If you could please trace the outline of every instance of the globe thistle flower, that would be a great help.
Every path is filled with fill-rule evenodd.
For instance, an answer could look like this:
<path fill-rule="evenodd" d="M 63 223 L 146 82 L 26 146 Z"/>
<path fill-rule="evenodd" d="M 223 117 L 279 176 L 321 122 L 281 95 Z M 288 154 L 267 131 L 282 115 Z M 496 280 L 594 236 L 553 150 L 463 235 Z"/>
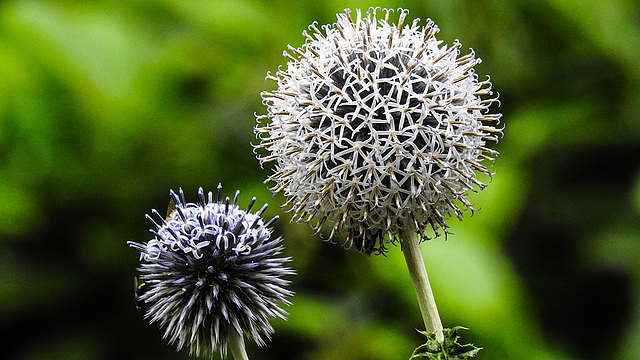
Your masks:
<path fill-rule="evenodd" d="M 465 208 L 475 210 L 467 199 L 467 191 L 477 192 L 486 186 L 475 174 L 492 175 L 483 162 L 494 162 L 499 153 L 486 146 L 489 141 L 497 142 L 502 130 L 496 127 L 502 115 L 489 112 L 490 105 L 498 99 L 492 96 L 490 79 L 479 81 L 473 67 L 481 62 L 473 51 L 460 57 L 461 44 L 456 40 L 452 46 L 443 45 L 435 36 L 439 29 L 430 18 L 420 27 L 420 19 L 404 24 L 408 11 L 400 9 L 398 25 L 389 23 L 391 10 L 383 8 L 384 18 L 378 18 L 380 8 L 371 8 L 364 17 L 357 10 L 355 20 L 349 8 L 337 15 L 337 22 L 319 27 L 314 23 L 303 34 L 306 39 L 302 47 L 289 46 L 283 55 L 289 59 L 286 67 L 266 76 L 277 83 L 277 90 L 261 93 L 268 114 L 257 116 L 258 124 L 255 129 L 259 142 L 256 148 L 266 150 L 266 156 L 258 156 L 261 163 L 275 162 L 274 172 L 265 182 L 274 181 L 273 193 L 283 192 L 288 199 L 284 207 L 293 213 L 293 220 L 307 222 L 318 231 L 326 223 L 332 226 L 331 237 L 338 232 L 344 232 L 347 247 L 354 247 L 363 253 L 383 252 L 386 234 L 392 242 L 400 231 L 411 230 L 426 238 L 425 230 L 430 227 L 437 237 L 439 229 L 447 231 L 446 218 L 452 214 L 461 219 Z"/>
<path fill-rule="evenodd" d="M 130 246 L 140 252 L 140 284 L 137 303 L 146 310 L 145 317 L 164 328 L 164 337 L 179 350 L 188 345 L 191 354 L 202 355 L 211 355 L 217 351 L 224 355 L 228 344 L 239 340 L 244 346 L 243 334 L 252 339 L 259 345 L 264 345 L 263 336 L 270 337 L 274 330 L 268 318 L 278 317 L 284 319 L 287 314 L 278 303 L 291 304 L 286 298 L 293 293 L 286 288 L 291 283 L 283 278 L 295 272 L 284 265 L 291 258 L 279 256 L 283 249 L 280 238 L 273 238 L 271 225 L 278 217 L 266 222 L 260 217 L 266 208 L 266 204 L 256 213 L 249 212 L 255 201 L 254 197 L 245 211 L 237 206 L 238 190 L 231 204 L 228 197 L 223 203 L 220 184 L 215 202 L 211 191 L 206 198 L 203 189 L 199 188 L 199 203 L 187 203 L 181 188 L 178 195 L 171 190 L 172 205 L 166 219 L 154 210 L 147 217 L 153 225 L 154 238 L 145 243 L 127 242 Z"/>

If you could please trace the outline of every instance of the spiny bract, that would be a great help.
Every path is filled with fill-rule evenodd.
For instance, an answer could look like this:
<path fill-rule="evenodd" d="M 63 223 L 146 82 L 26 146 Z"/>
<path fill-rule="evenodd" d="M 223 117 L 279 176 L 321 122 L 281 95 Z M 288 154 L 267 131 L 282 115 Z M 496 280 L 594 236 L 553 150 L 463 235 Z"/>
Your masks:
<path fill-rule="evenodd" d="M 385 234 L 391 240 L 402 230 L 418 231 L 422 236 L 429 225 L 438 237 L 438 229 L 448 229 L 444 218 L 452 212 L 461 219 L 464 207 L 474 210 L 466 198 L 466 192 L 485 188 L 485 184 L 476 178 L 476 172 L 491 175 L 482 161 L 495 161 L 498 152 L 485 146 L 486 141 L 497 142 L 502 130 L 496 127 L 502 115 L 489 113 L 489 106 L 498 99 L 492 96 L 490 80 L 479 81 L 473 67 L 480 62 L 473 52 L 459 57 L 461 44 L 457 41 L 450 48 L 435 38 L 438 28 L 430 19 L 421 27 L 417 18 L 409 25 L 404 23 L 408 11 L 400 9 L 398 25 L 389 23 L 390 9 L 371 8 L 363 18 L 357 10 L 355 20 L 348 8 L 336 17 L 338 22 L 318 28 L 315 23 L 309 26 L 311 33 L 303 32 L 306 42 L 301 48 L 289 47 L 287 66 L 266 77 L 277 83 L 277 90 L 260 94 L 269 113 L 259 116 L 255 131 L 259 140 L 258 149 L 263 148 L 269 154 L 257 156 L 261 163 L 275 162 L 274 173 L 265 182 L 274 181 L 273 193 L 282 191 L 288 199 L 284 207 L 293 212 L 295 221 L 315 222 L 309 225 L 319 230 L 325 223 L 332 226 L 331 238 L 336 232 L 345 231 L 347 248 L 353 246 L 364 253 L 383 252 Z"/>

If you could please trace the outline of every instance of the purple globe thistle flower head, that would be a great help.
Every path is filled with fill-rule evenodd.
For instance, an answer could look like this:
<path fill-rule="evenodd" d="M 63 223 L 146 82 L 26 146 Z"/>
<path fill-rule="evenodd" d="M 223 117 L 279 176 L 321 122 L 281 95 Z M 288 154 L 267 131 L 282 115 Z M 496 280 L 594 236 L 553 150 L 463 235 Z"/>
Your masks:
<path fill-rule="evenodd" d="M 460 57 L 461 44 L 457 41 L 451 46 L 444 45 L 434 36 L 440 29 L 429 19 L 420 27 L 420 19 L 404 24 L 408 11 L 400 9 L 398 25 L 389 23 L 390 9 L 371 8 L 364 17 L 357 10 L 355 18 L 349 9 L 337 15 L 337 22 L 318 28 L 314 22 L 303 34 L 306 39 L 302 48 L 291 47 L 283 55 L 289 59 L 286 67 L 266 76 L 277 83 L 277 90 L 260 94 L 268 112 L 257 116 L 258 124 L 255 129 L 259 142 L 256 148 L 266 150 L 266 156 L 257 155 L 261 163 L 275 162 L 274 172 L 265 182 L 275 182 L 272 192 L 283 192 L 287 199 L 284 207 L 293 213 L 293 220 L 306 222 L 319 231 L 325 223 L 332 227 L 330 239 L 337 232 L 344 232 L 347 247 L 354 247 L 363 253 L 384 252 L 386 234 L 392 242 L 400 231 L 415 230 L 425 239 L 425 230 L 430 227 L 437 237 L 439 228 L 447 232 L 446 218 L 453 214 L 462 220 L 463 208 L 475 210 L 467 199 L 468 191 L 478 192 L 487 185 L 476 178 L 477 173 L 492 174 L 482 162 L 494 162 L 499 153 L 486 146 L 488 141 L 497 142 L 503 130 L 496 127 L 502 115 L 488 111 L 494 101 L 490 80 L 479 81 L 473 67 L 481 62 L 473 51 Z"/>
<path fill-rule="evenodd" d="M 294 274 L 293 270 L 284 266 L 291 258 L 280 256 L 283 249 L 281 237 L 273 238 L 271 225 L 278 217 L 265 222 L 261 216 L 267 205 L 255 213 L 249 212 L 255 201 L 254 197 L 245 211 L 237 206 L 239 190 L 230 204 L 228 196 L 223 203 L 220 184 L 216 201 L 210 191 L 206 198 L 203 189 L 199 188 L 199 203 L 187 203 L 181 188 L 178 195 L 171 190 L 172 202 L 175 206 L 164 219 L 155 209 L 147 218 L 152 222 L 154 238 L 145 243 L 127 242 L 131 247 L 139 251 L 141 264 L 139 268 L 141 287 L 136 300 L 139 306 L 145 309 L 145 317 L 164 328 L 164 338 L 180 350 L 187 344 L 192 355 L 212 355 L 217 351 L 225 355 L 229 337 L 233 334 L 243 334 L 252 339 L 260 346 L 264 345 L 263 335 L 269 338 L 274 331 L 268 318 L 286 318 L 287 314 L 278 303 L 291 304 L 286 298 L 294 294 L 286 287 L 291 283 L 283 277 Z"/>

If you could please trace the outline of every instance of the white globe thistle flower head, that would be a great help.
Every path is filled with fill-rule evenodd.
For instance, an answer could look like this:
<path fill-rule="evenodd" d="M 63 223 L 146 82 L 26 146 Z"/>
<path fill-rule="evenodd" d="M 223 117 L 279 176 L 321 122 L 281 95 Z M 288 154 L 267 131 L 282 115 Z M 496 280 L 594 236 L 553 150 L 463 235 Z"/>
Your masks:
<path fill-rule="evenodd" d="M 203 189 L 199 189 L 199 203 L 187 203 L 181 188 L 178 195 L 171 190 L 172 205 L 165 220 L 155 209 L 147 218 L 152 222 L 154 238 L 145 243 L 127 242 L 130 246 L 140 252 L 139 282 L 136 301 L 139 307 L 145 309 L 145 317 L 164 328 L 164 337 L 179 350 L 188 345 L 191 355 L 212 355 L 217 352 L 225 356 L 230 333 L 245 335 L 255 341 L 260 346 L 264 345 L 263 335 L 269 338 L 274 331 L 268 319 L 276 317 L 285 319 L 287 313 L 278 304 L 291 304 L 286 298 L 294 293 L 287 289 L 290 282 L 284 277 L 294 274 L 293 270 L 284 266 L 291 258 L 280 256 L 283 250 L 282 239 L 272 237 L 271 225 L 278 217 L 265 222 L 261 216 L 267 204 L 255 213 L 249 212 L 256 199 L 254 197 L 245 211 L 237 206 L 238 191 L 230 204 L 229 198 L 222 202 L 220 185 L 216 201 L 210 191 L 206 197 Z"/>
<path fill-rule="evenodd" d="M 303 34 L 306 39 L 303 46 L 283 53 L 289 60 L 286 67 L 266 76 L 277 83 L 277 90 L 260 94 L 268 112 L 258 116 L 255 131 L 260 143 L 256 147 L 261 164 L 275 162 L 274 172 L 265 182 L 274 181 L 273 193 L 282 192 L 288 198 L 284 207 L 293 212 L 293 220 L 307 222 L 318 231 L 325 223 L 332 227 L 331 237 L 340 232 L 346 236 L 345 245 L 366 253 L 385 251 L 385 241 L 392 241 L 400 231 L 416 231 L 426 238 L 426 229 L 430 227 L 436 236 L 447 229 L 446 219 L 453 213 L 461 220 L 464 209 L 475 210 L 467 199 L 467 192 L 484 189 L 486 184 L 477 179 L 477 173 L 492 174 L 483 163 L 495 161 L 499 153 L 486 146 L 487 142 L 496 142 L 503 129 L 496 128 L 502 115 L 490 112 L 490 105 L 495 102 L 489 79 L 480 81 L 473 67 L 481 62 L 473 51 L 460 57 L 461 44 L 457 41 L 451 46 L 444 45 L 434 35 L 440 30 L 429 18 L 423 26 L 418 18 L 409 25 L 404 22 L 409 11 L 399 9 L 398 25 L 388 22 L 393 10 L 372 8 L 363 17 L 359 9 L 354 16 L 349 9 L 337 15 L 337 22 L 318 28 L 314 22 Z"/>

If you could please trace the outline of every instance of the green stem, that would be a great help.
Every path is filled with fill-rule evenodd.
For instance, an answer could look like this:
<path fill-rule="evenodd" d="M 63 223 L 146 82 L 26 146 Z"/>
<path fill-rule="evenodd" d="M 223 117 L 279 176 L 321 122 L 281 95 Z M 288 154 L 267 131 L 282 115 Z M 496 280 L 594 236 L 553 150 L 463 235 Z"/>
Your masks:
<path fill-rule="evenodd" d="M 436 334 L 436 340 L 441 343 L 444 339 L 443 326 L 439 316 L 433 293 L 431 289 L 417 234 L 412 230 L 401 232 L 402 251 L 404 255 L 416 294 L 427 332 Z"/>
<path fill-rule="evenodd" d="M 231 330 L 229 336 L 228 343 L 233 356 L 234 360 L 249 360 L 245 347 L 244 338 L 242 334 L 236 331 Z"/>

